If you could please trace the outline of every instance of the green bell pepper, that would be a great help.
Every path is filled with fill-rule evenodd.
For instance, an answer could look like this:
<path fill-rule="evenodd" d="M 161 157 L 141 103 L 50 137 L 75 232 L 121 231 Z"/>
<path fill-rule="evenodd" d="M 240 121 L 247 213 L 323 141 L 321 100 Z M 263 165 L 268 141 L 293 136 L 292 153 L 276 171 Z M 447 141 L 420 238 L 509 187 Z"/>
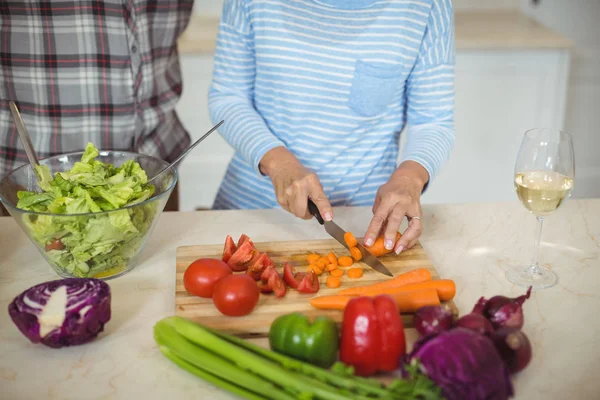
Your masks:
<path fill-rule="evenodd" d="M 337 355 L 339 347 L 339 337 L 337 325 L 330 317 L 316 317 L 312 323 L 302 313 L 296 312 L 278 317 L 271 325 L 269 335 L 269 341 L 271 349 L 275 351 L 305 362 L 324 368 L 329 368 L 337 359 Z"/>

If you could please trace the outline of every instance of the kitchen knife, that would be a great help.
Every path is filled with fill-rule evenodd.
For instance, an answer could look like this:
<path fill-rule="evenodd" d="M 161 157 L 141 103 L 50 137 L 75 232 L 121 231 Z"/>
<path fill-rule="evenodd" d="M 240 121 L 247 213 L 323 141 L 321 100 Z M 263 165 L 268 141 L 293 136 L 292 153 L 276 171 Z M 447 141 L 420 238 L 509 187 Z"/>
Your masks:
<path fill-rule="evenodd" d="M 345 231 L 332 221 L 324 221 L 319 210 L 312 200 L 308 198 L 308 207 L 309 211 L 333 238 L 345 247 L 348 248 L 344 238 Z M 359 243 L 356 245 L 361 252 L 363 257 L 362 257 L 361 261 L 376 271 L 389 276 L 393 276 L 393 274 L 373 255 L 369 252 Z"/>

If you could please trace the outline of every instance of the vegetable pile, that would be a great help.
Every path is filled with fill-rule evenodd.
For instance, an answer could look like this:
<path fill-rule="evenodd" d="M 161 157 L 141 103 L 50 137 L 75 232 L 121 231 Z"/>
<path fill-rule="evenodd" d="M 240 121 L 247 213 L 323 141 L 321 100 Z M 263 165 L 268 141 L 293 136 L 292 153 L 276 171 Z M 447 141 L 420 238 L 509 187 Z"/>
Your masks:
<path fill-rule="evenodd" d="M 17 209 L 47 214 L 43 215 L 25 214 L 23 218 L 24 225 L 35 242 L 44 249 L 52 265 L 68 274 L 80 277 L 103 277 L 113 275 L 126 269 L 128 261 L 137 254 L 157 212 L 157 204 L 153 202 L 135 207 L 122 209 L 127 206 L 142 203 L 153 195 L 155 188 L 147 183 L 147 175 L 139 164 L 131 160 L 118 167 L 98 161 L 99 151 L 90 142 L 81 158 L 70 171 L 56 173 L 53 179 L 47 166 L 38 166 L 36 171 L 40 177 L 41 192 L 19 191 Z M 114 211 L 93 215 L 103 211 Z"/>
<path fill-rule="evenodd" d="M 440 390 L 414 366 L 409 367 L 407 379 L 395 379 L 388 387 L 373 379 L 363 378 L 353 375 L 353 368 L 338 362 L 329 370 L 262 348 L 242 339 L 218 332 L 179 317 L 168 317 L 158 322 L 154 328 L 154 337 L 162 353 L 173 362 L 187 371 L 225 390 L 247 399 L 275 399 L 279 400 L 296 399 L 356 400 L 379 399 L 441 399 Z"/>
<path fill-rule="evenodd" d="M 490 299 L 480 298 L 471 313 L 463 316 L 455 322 L 450 312 L 442 306 L 434 307 L 424 307 L 418 310 L 414 317 L 414 325 L 421 336 L 406 359 L 407 362 L 418 360 L 428 377 L 441 387 L 446 400 L 461 399 L 507 399 L 514 393 L 509 374 L 523 370 L 531 360 L 532 352 L 531 345 L 525 333 L 521 331 L 523 324 L 522 304 L 530 295 L 531 287 L 526 294 L 513 299 L 503 296 L 495 296 Z"/>
<path fill-rule="evenodd" d="M 104 326 L 111 318 L 111 295 L 109 286 L 104 281 L 90 278 L 68 278 L 64 279 L 41 283 L 26 290 L 16 297 L 10 304 L 8 308 L 9 314 L 12 320 L 21 332 L 33 343 L 40 343 L 53 348 L 83 344 L 92 340 L 103 330 Z"/>

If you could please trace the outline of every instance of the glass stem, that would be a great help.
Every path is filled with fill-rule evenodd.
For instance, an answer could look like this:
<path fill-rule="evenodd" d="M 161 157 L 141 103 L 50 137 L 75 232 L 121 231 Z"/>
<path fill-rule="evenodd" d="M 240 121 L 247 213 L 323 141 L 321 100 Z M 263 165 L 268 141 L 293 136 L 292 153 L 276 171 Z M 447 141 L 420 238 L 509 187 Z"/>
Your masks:
<path fill-rule="evenodd" d="M 535 245 L 533 259 L 531 264 L 528 271 L 532 274 L 539 274 L 540 272 L 539 263 L 540 247 L 544 217 L 539 216 L 537 219 Z"/>

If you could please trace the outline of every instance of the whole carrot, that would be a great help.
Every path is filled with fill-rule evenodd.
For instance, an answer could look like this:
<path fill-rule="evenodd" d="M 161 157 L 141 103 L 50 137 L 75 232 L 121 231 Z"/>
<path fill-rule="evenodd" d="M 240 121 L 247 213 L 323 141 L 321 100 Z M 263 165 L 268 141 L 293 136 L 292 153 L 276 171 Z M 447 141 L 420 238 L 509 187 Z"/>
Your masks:
<path fill-rule="evenodd" d="M 438 296 L 441 301 L 449 301 L 453 299 L 456 293 L 456 286 L 454 281 L 445 279 L 445 280 L 438 279 L 424 282 L 405 285 L 395 288 L 380 289 L 362 292 L 360 296 L 366 296 L 373 297 L 382 294 L 393 294 L 425 289 L 433 289 L 437 291 Z"/>
<path fill-rule="evenodd" d="M 410 313 L 416 312 L 420 307 L 427 306 L 440 305 L 440 301 L 435 289 L 424 289 L 408 292 L 399 292 L 392 294 L 387 294 L 394 299 L 398 307 L 399 312 Z M 314 298 L 310 300 L 310 303 L 313 307 L 321 309 L 332 309 L 343 310 L 350 300 L 356 297 L 354 296 L 338 295 L 332 295 L 330 296 L 323 296 Z"/>
<path fill-rule="evenodd" d="M 344 295 L 360 295 L 365 292 L 399 287 L 405 285 L 429 281 L 432 279 L 430 271 L 424 268 L 418 268 L 399 275 L 386 281 L 375 284 L 364 286 L 354 287 L 342 290 L 337 294 Z"/>

